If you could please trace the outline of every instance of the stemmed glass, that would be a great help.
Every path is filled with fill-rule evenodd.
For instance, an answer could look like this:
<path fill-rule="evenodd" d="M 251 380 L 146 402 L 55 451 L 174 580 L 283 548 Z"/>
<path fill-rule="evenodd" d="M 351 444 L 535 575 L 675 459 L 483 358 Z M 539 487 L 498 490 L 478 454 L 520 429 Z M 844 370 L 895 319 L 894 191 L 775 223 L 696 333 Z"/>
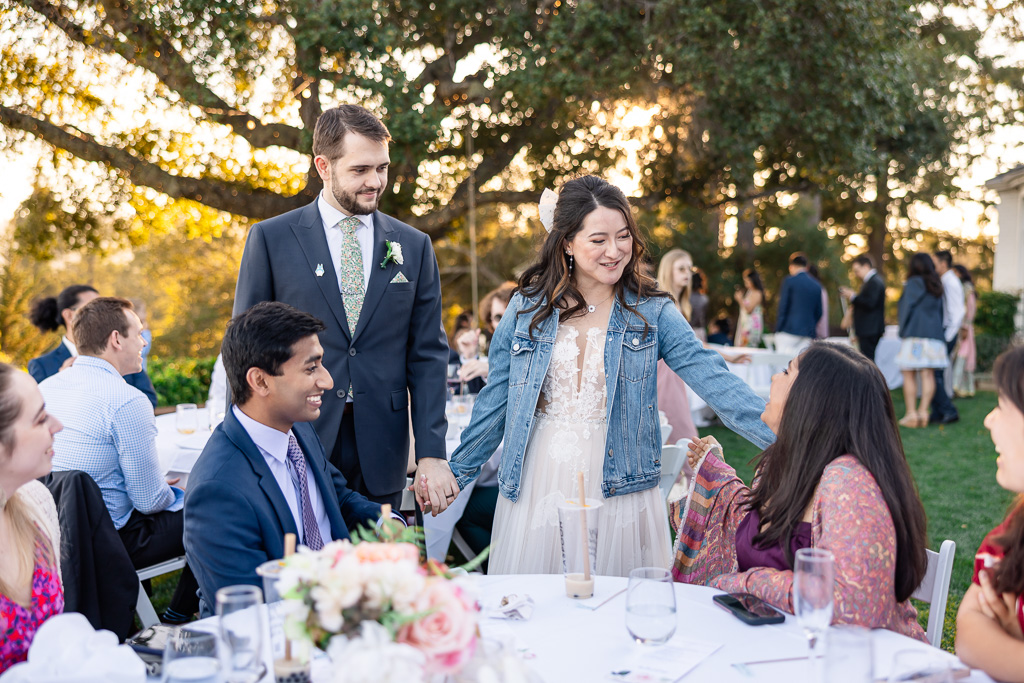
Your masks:
<path fill-rule="evenodd" d="M 793 598 L 795 614 L 808 639 L 810 652 L 809 657 L 813 672 L 819 670 L 815 665 L 816 646 L 832 621 L 834 601 L 834 557 L 830 551 L 816 548 L 803 548 L 796 552 L 794 564 Z M 820 680 L 820 676 L 814 676 Z"/>
<path fill-rule="evenodd" d="M 216 683 L 220 680 L 220 662 L 218 656 L 217 639 L 214 633 L 182 628 L 175 633 L 166 642 L 163 658 L 162 679 L 165 683 Z"/>
<path fill-rule="evenodd" d="M 626 603 L 626 626 L 630 634 L 637 643 L 648 645 L 661 645 L 668 641 L 675 632 L 677 626 L 675 592 L 675 587 L 669 570 L 658 567 L 642 567 L 631 570 L 628 581 Z"/>
<path fill-rule="evenodd" d="M 254 683 L 260 679 L 265 672 L 263 653 L 263 618 L 260 606 L 264 601 L 260 587 L 245 585 L 223 587 L 216 592 L 216 608 L 225 657 L 225 680 L 231 683 Z"/>

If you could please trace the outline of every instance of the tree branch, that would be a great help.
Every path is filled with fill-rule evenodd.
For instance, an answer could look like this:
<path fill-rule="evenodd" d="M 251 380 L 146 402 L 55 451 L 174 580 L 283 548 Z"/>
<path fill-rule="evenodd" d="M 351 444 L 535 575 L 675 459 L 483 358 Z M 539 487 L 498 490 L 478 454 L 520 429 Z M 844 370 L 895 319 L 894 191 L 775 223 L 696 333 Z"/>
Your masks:
<path fill-rule="evenodd" d="M 409 224 L 426 233 L 433 239 L 441 237 L 449 230 L 453 221 L 457 218 L 465 214 L 468 208 L 468 197 L 460 196 L 459 199 L 449 202 L 442 208 L 419 217 L 414 217 L 407 220 Z M 532 191 L 495 191 L 476 194 L 476 203 L 478 207 L 486 205 L 501 204 L 515 205 L 539 200 L 538 192 Z"/>
<path fill-rule="evenodd" d="M 278 145 L 302 151 L 302 135 L 300 129 L 281 123 L 263 124 L 256 117 L 234 108 L 198 81 L 191 64 L 176 50 L 170 42 L 134 17 L 116 0 L 100 2 L 113 32 L 133 37 L 136 42 L 118 41 L 102 32 L 89 30 L 73 21 L 63 6 L 43 0 L 27 0 L 27 5 L 40 14 L 74 41 L 88 48 L 93 48 L 108 54 L 116 55 L 151 72 L 166 86 L 200 108 L 211 121 L 229 126 L 254 147 L 261 148 Z"/>
<path fill-rule="evenodd" d="M 40 119 L 0 105 L 0 124 L 29 133 L 84 160 L 102 163 L 125 173 L 135 185 L 149 187 L 175 198 L 191 199 L 216 209 L 252 218 L 263 219 L 275 216 L 308 203 L 316 195 L 316 188 L 307 187 L 295 195 L 286 197 L 262 188 L 254 188 L 245 184 L 173 175 L 155 164 L 137 157 L 125 150 L 103 144 L 84 132 L 62 128 L 45 119 Z"/>

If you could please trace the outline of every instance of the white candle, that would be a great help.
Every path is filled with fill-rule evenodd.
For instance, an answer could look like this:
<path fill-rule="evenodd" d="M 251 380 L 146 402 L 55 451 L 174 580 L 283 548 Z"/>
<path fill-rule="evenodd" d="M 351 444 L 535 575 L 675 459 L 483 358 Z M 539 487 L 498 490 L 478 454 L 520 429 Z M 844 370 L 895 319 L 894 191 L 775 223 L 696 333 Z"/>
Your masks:
<path fill-rule="evenodd" d="M 583 573 L 570 573 L 565 575 L 566 592 L 569 597 L 583 599 L 590 598 L 593 596 L 594 584 L 593 578 L 585 579 Z"/>

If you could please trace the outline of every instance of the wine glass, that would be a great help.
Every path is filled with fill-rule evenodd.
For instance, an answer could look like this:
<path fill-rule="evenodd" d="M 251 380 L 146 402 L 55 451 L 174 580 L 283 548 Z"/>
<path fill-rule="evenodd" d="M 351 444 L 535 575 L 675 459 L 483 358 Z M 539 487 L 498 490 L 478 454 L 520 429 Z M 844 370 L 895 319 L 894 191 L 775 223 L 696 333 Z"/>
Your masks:
<path fill-rule="evenodd" d="M 195 433 L 198 427 L 198 408 L 196 404 L 192 403 L 176 405 L 176 417 L 175 422 L 177 430 L 180 434 L 187 435 Z"/>
<path fill-rule="evenodd" d="M 901 683 L 905 681 L 913 681 L 917 683 L 953 683 L 953 676 L 949 661 L 941 658 L 941 654 L 927 649 L 900 650 L 894 656 L 892 669 L 888 680 L 892 683 Z"/>
<path fill-rule="evenodd" d="M 166 683 L 219 683 L 221 665 L 218 656 L 217 639 L 216 634 L 182 627 L 168 639 L 164 647 L 162 670 L 162 680 Z"/>
<path fill-rule="evenodd" d="M 834 557 L 829 550 L 814 548 L 803 548 L 796 551 L 794 567 L 793 599 L 795 615 L 808 639 L 810 651 L 809 658 L 812 668 L 816 670 L 815 661 L 816 646 L 832 621 L 833 612 L 834 572 Z"/>
<path fill-rule="evenodd" d="M 661 645 L 668 641 L 675 632 L 677 623 L 675 593 L 674 584 L 669 570 L 655 567 L 640 567 L 630 572 L 628 581 L 626 603 L 626 626 L 630 634 L 637 643 L 648 645 Z"/>
<path fill-rule="evenodd" d="M 827 646 L 824 659 L 825 677 L 826 681 L 847 681 L 851 683 L 873 683 L 875 679 L 873 671 L 873 647 L 871 631 L 863 627 L 846 625 L 829 628 L 826 635 Z"/>
<path fill-rule="evenodd" d="M 256 683 L 265 673 L 263 650 L 263 615 L 260 605 L 264 602 L 260 587 L 245 585 L 223 587 L 216 592 L 216 609 L 225 658 L 225 680 L 231 683 Z"/>

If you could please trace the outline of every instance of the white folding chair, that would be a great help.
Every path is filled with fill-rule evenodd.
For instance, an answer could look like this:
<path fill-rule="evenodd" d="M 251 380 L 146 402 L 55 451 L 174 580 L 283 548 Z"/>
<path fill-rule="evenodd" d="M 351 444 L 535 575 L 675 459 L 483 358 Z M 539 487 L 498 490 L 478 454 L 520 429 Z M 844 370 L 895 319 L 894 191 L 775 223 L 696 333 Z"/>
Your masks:
<path fill-rule="evenodd" d="M 950 581 L 956 547 L 955 541 L 947 539 L 941 544 L 939 552 L 927 550 L 928 567 L 924 579 L 912 595 L 913 598 L 930 604 L 926 636 L 931 645 L 938 648 L 941 643 Z"/>
<path fill-rule="evenodd" d="M 662 444 L 667 444 L 672 431 L 672 427 L 669 423 L 664 423 L 660 425 Z"/>
<path fill-rule="evenodd" d="M 745 366 L 745 374 L 740 375 L 744 380 L 758 396 L 767 399 L 770 391 L 771 376 L 788 365 L 795 355 L 790 353 L 769 352 L 771 353 L 754 353 L 750 355 L 750 363 Z"/>
<path fill-rule="evenodd" d="M 139 579 L 139 589 L 136 608 L 137 613 L 144 629 L 159 623 L 159 619 L 142 582 L 164 574 L 183 569 L 186 563 L 185 555 L 170 560 L 138 570 L 137 574 Z"/>
<path fill-rule="evenodd" d="M 662 446 L 661 467 L 661 474 L 659 484 L 659 488 L 663 499 L 667 499 L 676 478 L 683 467 L 686 457 L 686 453 L 687 449 L 685 445 L 675 444 L 666 444 Z"/>
<path fill-rule="evenodd" d="M 775 336 L 773 333 L 767 333 L 762 335 L 762 339 L 764 343 L 766 349 L 770 351 L 775 351 L 775 346 L 774 344 Z"/>

